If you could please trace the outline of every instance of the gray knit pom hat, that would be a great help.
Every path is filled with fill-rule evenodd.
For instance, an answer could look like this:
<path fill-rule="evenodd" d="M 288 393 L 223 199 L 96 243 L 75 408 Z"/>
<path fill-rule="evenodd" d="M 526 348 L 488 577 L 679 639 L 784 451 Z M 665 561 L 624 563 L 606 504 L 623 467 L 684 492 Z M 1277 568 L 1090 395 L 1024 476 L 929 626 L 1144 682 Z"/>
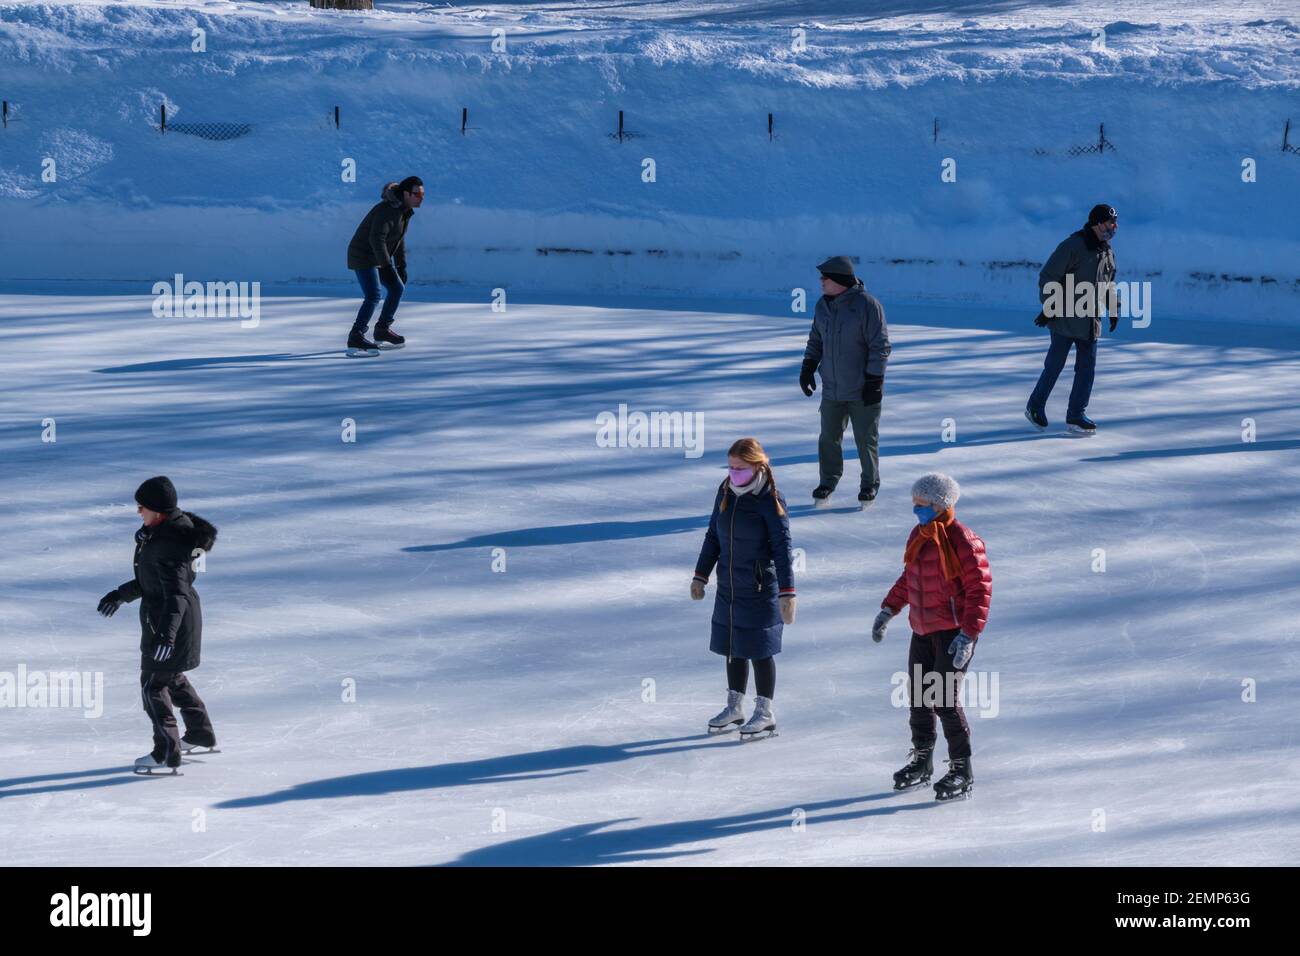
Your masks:
<path fill-rule="evenodd" d="M 913 484 L 911 492 L 913 496 L 918 497 L 941 509 L 954 507 L 960 496 L 960 487 L 957 481 L 950 476 L 940 473 L 929 473 L 921 477 Z"/>

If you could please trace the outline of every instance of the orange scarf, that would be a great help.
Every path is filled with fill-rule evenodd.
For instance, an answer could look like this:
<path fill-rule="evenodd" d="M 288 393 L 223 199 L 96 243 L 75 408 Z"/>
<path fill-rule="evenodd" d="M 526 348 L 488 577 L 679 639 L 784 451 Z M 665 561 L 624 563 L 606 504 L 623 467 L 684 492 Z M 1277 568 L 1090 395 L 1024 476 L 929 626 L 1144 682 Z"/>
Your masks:
<path fill-rule="evenodd" d="M 920 526 L 918 533 L 905 548 L 905 565 L 913 564 L 927 541 L 933 541 L 938 548 L 942 572 L 947 580 L 953 580 L 960 576 L 961 568 L 957 555 L 948 537 L 947 528 L 956 518 L 952 507 L 937 514 L 934 520 L 927 524 Z"/>

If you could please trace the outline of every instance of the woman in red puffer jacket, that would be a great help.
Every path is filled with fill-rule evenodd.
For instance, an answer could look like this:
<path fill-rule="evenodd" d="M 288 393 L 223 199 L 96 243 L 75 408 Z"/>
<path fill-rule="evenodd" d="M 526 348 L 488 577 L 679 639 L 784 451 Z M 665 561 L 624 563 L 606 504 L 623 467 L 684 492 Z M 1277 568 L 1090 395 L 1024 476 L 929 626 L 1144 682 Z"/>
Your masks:
<path fill-rule="evenodd" d="M 909 718 L 913 747 L 908 764 L 894 775 L 896 790 L 911 790 L 928 782 L 932 774 L 936 714 L 942 724 L 949 753 L 949 772 L 934 786 L 937 800 L 968 796 L 973 784 L 969 727 L 960 704 L 961 682 L 990 611 L 991 573 L 982 539 L 955 518 L 954 508 L 961 491 L 955 479 L 934 472 L 918 479 L 911 490 L 919 525 L 911 530 L 904 555 L 904 569 L 884 601 L 873 626 L 873 641 L 882 641 L 889 621 L 907 604 L 913 633 L 909 654 Z M 941 700 L 934 700 L 935 689 L 941 689 Z"/>

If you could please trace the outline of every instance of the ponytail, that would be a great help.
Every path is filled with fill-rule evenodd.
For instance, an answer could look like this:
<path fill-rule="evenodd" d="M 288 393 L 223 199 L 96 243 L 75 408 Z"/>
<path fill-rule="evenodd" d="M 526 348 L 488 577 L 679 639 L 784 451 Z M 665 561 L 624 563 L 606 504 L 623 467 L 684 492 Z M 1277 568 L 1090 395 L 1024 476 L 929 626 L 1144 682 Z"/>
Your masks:
<path fill-rule="evenodd" d="M 777 487 L 774 473 L 769 463 L 765 462 L 762 466 L 766 476 L 772 494 L 777 515 L 783 518 L 787 513 Z"/>

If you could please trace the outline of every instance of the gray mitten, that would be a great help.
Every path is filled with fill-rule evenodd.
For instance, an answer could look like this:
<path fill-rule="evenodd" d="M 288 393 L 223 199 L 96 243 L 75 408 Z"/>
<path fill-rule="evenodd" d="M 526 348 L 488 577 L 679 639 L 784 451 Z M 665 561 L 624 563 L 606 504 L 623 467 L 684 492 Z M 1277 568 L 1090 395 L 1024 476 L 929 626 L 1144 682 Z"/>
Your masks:
<path fill-rule="evenodd" d="M 948 650 L 953 656 L 953 666 L 958 669 L 963 668 L 971 659 L 974 649 L 974 641 L 968 636 L 960 632 L 952 641 Z"/>

